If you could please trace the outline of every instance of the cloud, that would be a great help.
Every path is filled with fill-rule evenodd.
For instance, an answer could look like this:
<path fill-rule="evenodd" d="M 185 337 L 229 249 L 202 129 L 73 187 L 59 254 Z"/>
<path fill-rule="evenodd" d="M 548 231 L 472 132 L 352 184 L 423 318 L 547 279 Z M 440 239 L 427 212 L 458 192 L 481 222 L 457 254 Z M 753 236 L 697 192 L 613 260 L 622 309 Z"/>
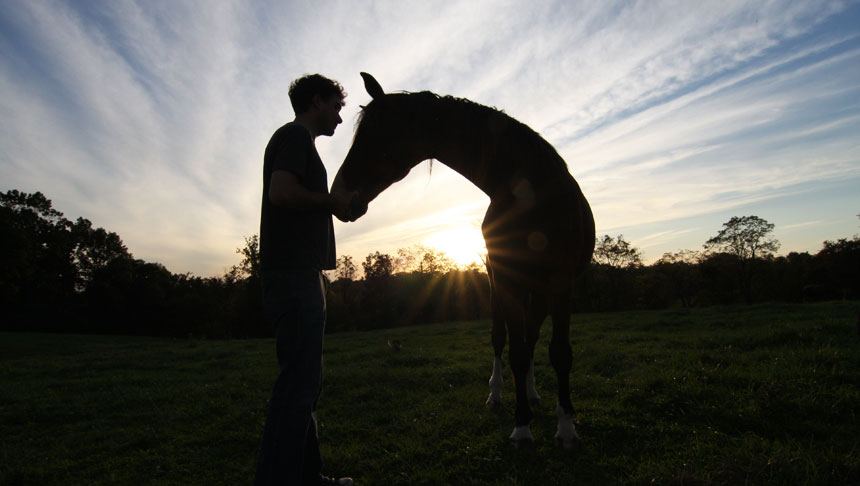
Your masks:
<path fill-rule="evenodd" d="M 567 146 L 562 152 L 573 165 L 574 174 L 580 163 L 585 167 L 580 178 L 583 185 L 592 189 L 601 206 L 611 214 L 610 226 L 623 225 L 625 220 L 651 221 L 686 217 L 694 214 L 748 204 L 752 201 L 781 196 L 785 189 L 804 182 L 858 176 L 856 144 L 846 133 L 858 127 L 856 109 L 822 122 L 823 113 L 816 105 L 832 103 L 848 91 L 857 91 L 857 85 L 829 90 L 825 87 L 811 95 L 793 87 L 818 85 L 837 68 L 856 65 L 857 50 L 842 55 L 773 77 L 724 83 L 716 90 L 703 88 L 707 93 L 693 93 L 630 117 Z M 635 205 L 631 213 L 629 201 L 645 201 Z M 655 195 L 654 187 L 665 188 Z"/>
<path fill-rule="evenodd" d="M 342 126 L 334 137 L 317 140 L 331 180 L 352 141 L 351 119 L 368 98 L 357 72 L 371 71 L 388 91 L 429 89 L 498 107 L 541 132 L 561 152 L 592 203 L 600 229 L 631 231 L 656 250 L 694 236 L 686 227 L 655 230 L 650 225 L 677 223 L 702 228 L 689 219 L 784 197 L 804 197 L 812 183 L 859 178 L 856 135 L 860 121 L 860 75 L 860 41 L 850 22 L 858 17 L 857 3 L 832 1 L 680 4 L 647 1 L 590 3 L 540 0 L 528 3 L 500 1 L 450 2 L 152 2 L 122 0 L 96 5 L 55 2 L 16 2 L 6 5 L 0 24 L 0 127 L 0 176 L 6 189 L 41 190 L 69 217 L 84 216 L 120 235 L 136 257 L 165 263 L 172 271 L 214 275 L 237 261 L 233 250 L 258 229 L 263 150 L 272 132 L 293 117 L 286 93 L 290 81 L 304 73 L 321 72 L 341 81 L 350 93 Z M 336 226 L 340 249 L 355 254 L 414 244 L 431 228 L 443 228 L 446 218 L 479 223 L 488 202 L 485 195 L 439 163 L 430 177 L 424 164 L 373 202 L 370 214 L 355 224 Z"/>
<path fill-rule="evenodd" d="M 200 259 L 194 248 L 205 254 L 214 250 L 213 243 L 221 254 L 227 241 L 240 241 L 241 230 L 223 228 L 237 223 L 235 207 L 254 207 L 243 199 L 241 181 L 250 181 L 240 162 L 249 159 L 248 152 L 261 156 L 264 137 L 251 148 L 252 135 L 242 131 L 242 106 L 231 102 L 241 57 L 236 47 L 233 12 L 217 8 L 191 9 L 188 3 L 154 17 L 134 3 L 111 3 L 101 15 L 106 18 L 101 25 L 86 12 L 74 11 L 65 6 L 32 2 L 20 5 L 19 19 L 39 53 L 28 61 L 48 71 L 47 86 L 31 85 L 28 79 L 5 79 L 28 102 L 8 108 L 31 119 L 26 125 L 16 123 L 10 133 L 30 144 L 9 157 L 27 161 L 28 171 L 15 177 L 17 185 L 44 191 L 72 215 L 83 215 L 119 233 L 138 257 L 166 262 L 179 271 L 186 269 L 183 259 Z M 32 128 L 38 125 L 46 127 L 51 139 L 59 139 L 61 149 L 46 154 L 43 144 L 33 137 L 45 131 Z M 42 96 L 47 88 L 63 92 L 63 103 L 49 104 Z M 43 187 L 46 174 L 64 181 L 73 190 Z"/>

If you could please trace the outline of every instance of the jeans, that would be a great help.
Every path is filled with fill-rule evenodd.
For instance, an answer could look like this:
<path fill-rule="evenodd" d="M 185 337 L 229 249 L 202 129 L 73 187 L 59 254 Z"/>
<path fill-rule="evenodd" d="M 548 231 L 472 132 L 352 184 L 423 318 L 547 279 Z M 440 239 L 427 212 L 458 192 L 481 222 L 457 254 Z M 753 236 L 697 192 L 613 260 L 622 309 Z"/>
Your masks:
<path fill-rule="evenodd" d="M 275 383 L 268 409 L 257 466 L 255 485 L 299 485 L 319 476 L 322 466 L 314 413 L 322 384 L 322 348 L 326 316 L 325 293 L 326 280 L 322 273 L 312 269 L 294 271 L 262 272 L 264 316 L 276 329 L 276 348 L 280 371 Z"/>

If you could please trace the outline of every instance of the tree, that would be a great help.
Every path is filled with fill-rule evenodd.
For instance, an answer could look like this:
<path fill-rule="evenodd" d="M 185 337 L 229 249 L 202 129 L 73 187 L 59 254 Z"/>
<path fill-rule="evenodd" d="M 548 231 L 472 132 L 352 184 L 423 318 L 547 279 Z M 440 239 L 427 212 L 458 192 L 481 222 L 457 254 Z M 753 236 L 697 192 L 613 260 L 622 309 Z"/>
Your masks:
<path fill-rule="evenodd" d="M 406 248 L 401 248 L 397 250 L 397 256 L 393 261 L 394 269 L 394 273 L 413 273 L 432 274 L 447 273 L 448 271 L 456 269 L 457 265 L 444 252 L 434 248 L 430 248 L 420 244 L 416 244 Z"/>
<path fill-rule="evenodd" d="M 52 203 L 40 192 L 29 194 L 12 190 L 0 195 L 0 250 L 0 302 L 3 306 L 10 327 L 25 328 L 43 322 L 53 326 L 60 322 L 56 317 L 65 313 L 75 296 L 75 290 L 78 273 L 72 254 L 75 244 L 71 230 L 72 223 L 63 217 L 62 213 L 52 208 Z"/>
<path fill-rule="evenodd" d="M 641 266 L 641 252 L 621 235 L 615 238 L 605 235 L 597 240 L 593 256 L 594 265 L 590 267 L 589 285 L 593 286 L 599 299 L 591 304 L 596 308 L 615 310 L 634 307 L 636 302 L 635 289 L 636 274 Z"/>
<path fill-rule="evenodd" d="M 816 282 L 832 289 L 839 297 L 846 298 L 860 291 L 860 237 L 855 236 L 851 239 L 843 238 L 836 241 L 825 241 L 822 248 L 816 256 L 822 267 L 823 281 Z"/>
<path fill-rule="evenodd" d="M 257 282 L 261 275 L 261 267 L 259 243 L 259 236 L 255 234 L 249 237 L 244 237 L 245 245 L 243 248 L 237 248 L 235 252 L 241 255 L 242 259 L 239 265 L 234 265 L 227 275 L 228 280 L 236 280 L 244 278 L 249 278 Z"/>
<path fill-rule="evenodd" d="M 433 274 L 437 274 L 446 273 L 451 270 L 455 269 L 456 265 L 444 252 L 431 248 L 425 248 L 425 251 L 420 260 L 417 271 L 420 273 Z"/>
<path fill-rule="evenodd" d="M 265 335 L 266 327 L 263 316 L 260 289 L 262 275 L 259 238 L 256 233 L 249 237 L 244 237 L 245 247 L 235 249 L 242 258 L 239 264 L 232 267 L 223 278 L 227 292 L 226 301 L 229 317 L 220 320 L 220 327 L 215 327 L 215 320 L 205 328 L 201 328 L 197 331 L 209 336 L 230 335 L 237 331 L 246 335 Z"/>
<path fill-rule="evenodd" d="M 363 285 L 365 290 L 362 297 L 361 308 L 365 328 L 377 328 L 389 326 L 394 320 L 395 312 L 391 290 L 393 277 L 393 261 L 392 256 L 378 252 L 368 255 L 362 264 L 364 271 L 364 281 Z"/>
<path fill-rule="evenodd" d="M 394 273 L 410 273 L 416 271 L 416 262 L 420 257 L 420 255 L 424 247 L 421 245 L 414 245 L 407 248 L 399 248 L 393 262 L 394 266 Z"/>
<path fill-rule="evenodd" d="M 744 263 L 771 256 L 780 248 L 780 243 L 769 235 L 774 230 L 774 224 L 756 216 L 744 216 L 742 217 L 733 217 L 727 222 L 723 224 L 723 228 L 718 234 L 707 241 L 704 246 L 706 250 L 714 250 L 732 254 Z"/>
<path fill-rule="evenodd" d="M 615 239 L 608 235 L 604 235 L 602 239 L 597 240 L 593 258 L 595 263 L 610 266 L 614 268 L 631 268 L 641 266 L 641 253 L 639 249 L 633 246 L 620 235 Z"/>
<path fill-rule="evenodd" d="M 0 205 L 9 208 L 14 212 L 21 213 L 28 211 L 37 216 L 47 224 L 52 225 L 64 218 L 63 214 L 52 208 L 52 203 L 40 192 L 36 192 L 31 194 L 23 193 L 17 190 L 10 190 L 4 194 L 0 194 Z"/>
<path fill-rule="evenodd" d="M 770 235 L 774 228 L 774 224 L 756 216 L 744 216 L 742 217 L 733 217 L 727 222 L 723 224 L 723 229 L 715 236 L 709 239 L 703 246 L 707 251 L 730 254 L 734 257 L 737 263 L 737 273 L 739 285 L 746 302 L 752 301 L 752 285 L 755 272 L 755 265 L 757 260 L 770 258 L 779 249 L 780 243 Z"/>
<path fill-rule="evenodd" d="M 694 304 L 698 289 L 700 277 L 699 266 L 701 255 L 698 251 L 682 250 L 675 253 L 666 253 L 652 266 L 656 271 L 666 277 L 667 282 L 672 290 L 673 296 L 679 300 L 683 307 L 690 307 Z"/>
<path fill-rule="evenodd" d="M 80 217 L 71 227 L 72 237 L 75 243 L 73 251 L 73 260 L 78 270 L 78 278 L 76 284 L 76 290 L 83 291 L 92 280 L 98 271 L 106 267 L 116 259 L 132 259 L 132 256 L 118 235 L 113 232 L 108 232 L 102 228 L 94 228 L 89 220 Z"/>
<path fill-rule="evenodd" d="M 378 251 L 373 254 L 368 255 L 362 264 L 364 271 L 365 280 L 385 280 L 393 274 L 393 261 L 390 255 L 386 254 L 380 254 Z"/>
<path fill-rule="evenodd" d="M 335 272 L 336 280 L 354 280 L 357 273 L 357 268 L 353 262 L 352 257 L 348 255 L 344 255 L 337 259 Z"/>

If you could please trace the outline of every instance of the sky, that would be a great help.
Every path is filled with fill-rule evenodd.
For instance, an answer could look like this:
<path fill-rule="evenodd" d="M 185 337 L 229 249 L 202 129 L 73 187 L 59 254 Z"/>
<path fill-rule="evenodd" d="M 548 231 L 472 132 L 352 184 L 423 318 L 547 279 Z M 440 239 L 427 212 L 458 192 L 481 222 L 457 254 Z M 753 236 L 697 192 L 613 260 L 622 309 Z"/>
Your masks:
<path fill-rule="evenodd" d="M 351 143 L 359 106 L 370 101 L 358 72 L 371 72 L 387 92 L 424 90 L 465 98 L 497 108 L 532 127 L 557 149 L 593 207 L 598 235 L 620 235 L 640 249 L 647 263 L 681 249 L 699 250 L 733 216 L 756 215 L 774 224 L 780 252 L 821 250 L 822 242 L 860 234 L 860 2 L 854 1 L 491 1 L 309 1 L 133 0 L 92 1 L 0 0 L 0 190 L 42 191 L 69 220 L 80 216 L 119 235 L 135 258 L 162 263 L 173 272 L 218 277 L 241 259 L 234 251 L 259 230 L 263 152 L 272 132 L 295 117 L 286 92 L 292 79 L 317 72 L 340 81 L 348 93 L 342 124 L 333 137 L 320 137 L 316 144 L 332 181 Z M 389 252 L 419 244 L 440 249 L 461 262 L 476 258 L 481 250 L 480 224 L 490 199 L 444 164 L 424 162 L 371 203 L 368 214 L 354 223 L 335 223 L 338 252 L 360 262 L 372 251 Z"/>

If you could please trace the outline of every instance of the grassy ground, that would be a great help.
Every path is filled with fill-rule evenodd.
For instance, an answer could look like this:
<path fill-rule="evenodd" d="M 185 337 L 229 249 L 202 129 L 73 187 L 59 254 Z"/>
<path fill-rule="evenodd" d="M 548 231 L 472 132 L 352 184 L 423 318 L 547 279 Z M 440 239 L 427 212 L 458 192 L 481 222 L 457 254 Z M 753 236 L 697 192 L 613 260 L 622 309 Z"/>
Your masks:
<path fill-rule="evenodd" d="M 855 328 L 860 302 L 807 305 L 772 305 L 575 316 L 572 328 L 575 358 L 572 380 L 582 450 L 571 453 L 553 448 L 555 377 L 547 361 L 548 325 L 536 353 L 536 377 L 544 402 L 531 425 L 537 443 L 531 450 L 515 451 L 506 443 L 513 424 L 513 382 L 506 373 L 505 404 L 496 413 L 484 409 L 491 358 L 488 322 L 446 324 L 328 336 L 326 343 L 326 385 L 318 414 L 328 472 L 355 476 L 360 485 L 743 484 L 860 484 L 860 339 Z M 0 333 L 0 485 L 119 484 L 185 485 L 250 484 L 266 402 L 276 374 L 273 340 L 225 341 L 221 342 L 123 337 Z M 385 342 L 400 338 L 404 350 L 392 352 Z"/>

